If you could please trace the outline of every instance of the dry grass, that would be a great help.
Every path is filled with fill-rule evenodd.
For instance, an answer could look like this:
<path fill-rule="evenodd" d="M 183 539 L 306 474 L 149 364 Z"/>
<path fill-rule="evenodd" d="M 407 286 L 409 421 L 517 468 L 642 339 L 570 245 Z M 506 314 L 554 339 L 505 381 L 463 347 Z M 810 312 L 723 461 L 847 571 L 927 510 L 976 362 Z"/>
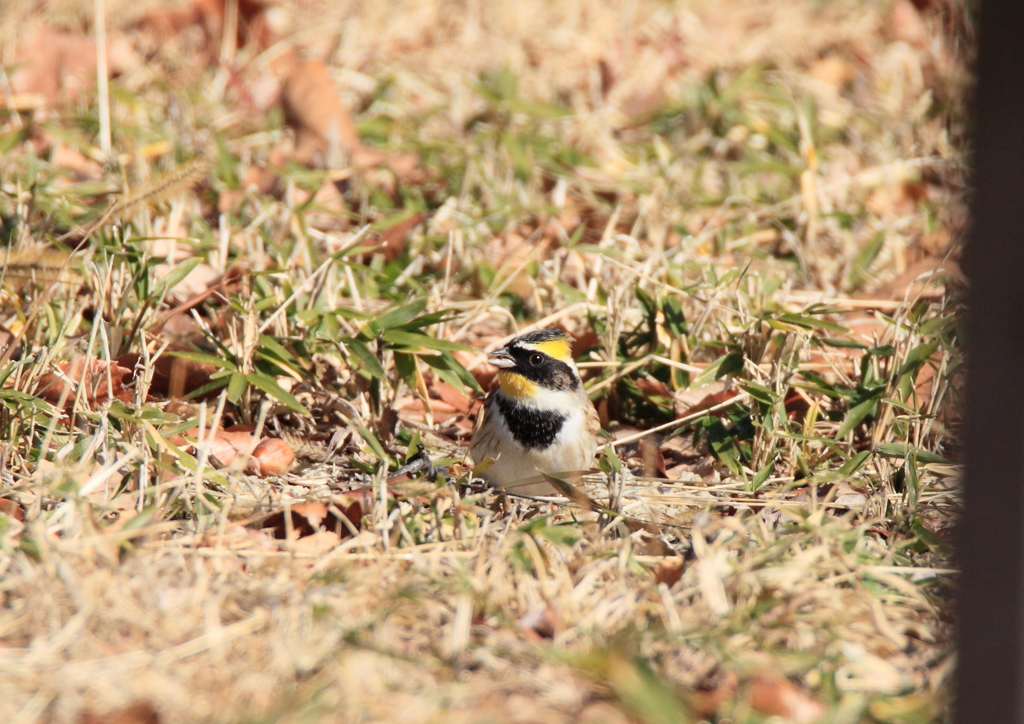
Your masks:
<path fill-rule="evenodd" d="M 0 111 L 0 227 L 7 242 L 0 319 L 8 332 L 0 378 L 0 721 L 221 722 L 725 722 L 796 721 L 904 723 L 946 721 L 952 665 L 949 534 L 957 508 L 958 284 L 935 285 L 927 273 L 954 258 L 964 222 L 963 112 L 971 38 L 970 14 L 958 1 L 910 2 L 539 2 L 294 2 L 270 15 L 280 41 L 264 50 L 218 44 L 211 63 L 198 27 L 186 30 L 140 61 L 148 40 L 133 25 L 160 4 L 108 0 L 110 40 L 136 49 L 112 60 L 113 160 L 99 154 L 96 93 L 88 88 L 45 111 Z M 474 487 L 462 462 L 469 419 L 440 392 L 440 378 L 468 393 L 483 351 L 518 330 L 557 322 L 581 337 L 588 386 L 614 439 L 578 496 L 539 502 Z M 290 137 L 280 108 L 267 100 L 282 49 L 292 43 L 324 59 L 366 145 L 391 154 L 391 164 L 352 169 L 333 147 L 325 168 L 310 168 L 274 154 Z M 250 423 L 293 442 L 301 462 L 285 475 L 258 477 L 237 466 L 213 468 L 209 441 L 188 455 L 173 435 L 215 421 Z M 15 1 L 0 10 L 0 88 L 7 110 L 29 102 L 9 86 L 33 28 L 46 24 L 78 34 L 91 28 L 92 3 Z M 231 362 L 228 387 L 170 406 L 155 374 L 171 343 Z M 261 521 L 310 499 L 366 514 L 346 527 L 285 539 L 260 531 Z M 447 357 L 389 336 L 382 314 L 399 308 L 429 337 L 470 346 Z M 434 460 L 450 458 L 449 480 L 382 483 L 422 443 Z M 420 211 L 424 221 L 375 251 L 375 238 Z M 113 359 L 141 355 L 135 383 L 123 386 Z M 275 182 L 262 190 L 244 187 L 254 168 L 267 168 Z M 73 385 L 71 360 L 84 358 L 91 375 Z"/>

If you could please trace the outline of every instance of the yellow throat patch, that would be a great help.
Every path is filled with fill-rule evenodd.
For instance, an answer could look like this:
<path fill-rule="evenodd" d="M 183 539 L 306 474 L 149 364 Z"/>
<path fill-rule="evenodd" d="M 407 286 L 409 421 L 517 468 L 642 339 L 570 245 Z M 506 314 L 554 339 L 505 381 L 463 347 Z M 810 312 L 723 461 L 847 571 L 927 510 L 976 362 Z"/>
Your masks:
<path fill-rule="evenodd" d="M 518 400 L 527 399 L 533 397 L 540 391 L 540 386 L 531 381 L 521 374 L 515 371 L 501 369 L 498 373 L 499 382 L 501 391 L 507 396 Z"/>
<path fill-rule="evenodd" d="M 559 361 L 566 361 L 571 359 L 571 343 L 567 340 L 559 339 L 542 342 L 530 345 L 535 349 L 546 354 Z"/>

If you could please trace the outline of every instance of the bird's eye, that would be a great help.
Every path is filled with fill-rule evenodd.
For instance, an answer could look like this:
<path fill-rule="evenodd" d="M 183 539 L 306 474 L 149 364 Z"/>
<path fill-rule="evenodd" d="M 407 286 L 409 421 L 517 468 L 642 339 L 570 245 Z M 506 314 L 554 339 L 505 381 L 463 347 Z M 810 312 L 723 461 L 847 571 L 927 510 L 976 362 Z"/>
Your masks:
<path fill-rule="evenodd" d="M 535 353 L 530 356 L 530 360 L 531 365 L 535 366 L 539 366 L 543 364 L 544 360 L 543 355 Z"/>

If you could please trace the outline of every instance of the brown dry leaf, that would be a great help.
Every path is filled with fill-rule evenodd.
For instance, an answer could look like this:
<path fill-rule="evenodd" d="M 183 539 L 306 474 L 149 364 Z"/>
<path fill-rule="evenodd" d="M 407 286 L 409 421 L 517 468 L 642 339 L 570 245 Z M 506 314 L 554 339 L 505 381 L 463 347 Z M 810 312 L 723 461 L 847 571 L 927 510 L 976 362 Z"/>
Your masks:
<path fill-rule="evenodd" d="M 784 405 L 788 420 L 802 421 L 809 410 L 813 401 L 806 392 L 798 388 L 792 387 L 788 389 L 784 398 Z"/>
<path fill-rule="evenodd" d="M 97 506 L 101 506 L 104 510 L 101 522 L 103 533 L 112 534 L 122 530 L 126 524 L 139 514 L 137 493 L 124 493 L 106 501 L 105 499 L 111 488 L 116 489 L 118 476 L 116 474 L 111 476 L 104 488 L 88 496 Z M 132 532 L 133 537 L 145 535 L 145 529 L 139 529 Z M 116 545 L 112 545 L 110 551 L 110 556 L 116 557 Z"/>
<path fill-rule="evenodd" d="M 367 170 L 383 167 L 390 168 L 396 178 L 409 183 L 420 183 L 425 180 L 426 176 L 419 167 L 420 157 L 414 153 L 394 154 L 357 144 L 351 150 L 352 164 L 356 169 Z"/>
<path fill-rule="evenodd" d="M 430 213 L 426 211 L 420 211 L 407 218 L 393 224 L 382 231 L 379 238 L 381 244 L 366 254 L 381 254 L 388 261 L 393 261 L 406 252 L 409 237 L 413 230 L 429 217 Z"/>
<path fill-rule="evenodd" d="M 458 420 L 454 424 L 455 432 L 448 436 L 460 440 L 467 440 L 472 436 L 475 425 L 475 419 L 480 406 L 479 403 L 474 403 L 474 410 L 468 415 Z"/>
<path fill-rule="evenodd" d="M 354 528 L 360 528 L 364 507 L 361 499 L 345 496 L 340 498 L 332 505 L 319 501 L 308 501 L 291 506 L 289 510 L 282 510 L 268 517 L 260 524 L 260 528 L 275 539 L 285 539 L 289 538 L 294 541 L 321 532 L 322 527 L 343 539 L 351 536 L 351 531 L 337 513 L 342 514 Z M 285 517 L 290 514 L 290 523 Z"/>
<path fill-rule="evenodd" d="M 439 378 L 435 377 L 430 383 L 430 389 L 438 398 L 454 408 L 456 412 L 463 414 L 469 413 L 471 405 L 471 399 L 459 390 L 450 385 Z"/>
<path fill-rule="evenodd" d="M 206 385 L 211 381 L 211 375 L 219 369 L 213 365 L 177 357 L 165 352 L 153 362 L 153 374 L 149 390 L 151 394 L 165 394 L 174 399 L 180 399 L 185 395 Z M 117 358 L 117 362 L 134 374 L 142 356 L 137 353 L 128 353 Z M 172 344 L 167 352 L 188 350 L 185 346 Z"/>
<path fill-rule="evenodd" d="M 587 705 L 579 714 L 575 720 L 576 724 L 631 724 L 634 720 L 629 717 L 609 702 L 599 701 Z"/>
<path fill-rule="evenodd" d="M 709 718 L 720 708 L 722 704 L 734 697 L 737 691 L 739 683 L 739 677 L 732 671 L 720 671 L 712 685 L 706 688 L 702 685 L 700 689 L 690 692 L 688 699 L 694 714 L 698 717 Z"/>
<path fill-rule="evenodd" d="M 587 350 L 602 343 L 599 335 L 591 329 L 588 329 L 580 334 L 573 334 L 572 353 L 574 359 L 579 358 Z"/>
<path fill-rule="evenodd" d="M 847 481 L 841 481 L 836 484 L 832 500 L 835 505 L 851 508 L 858 508 L 862 506 L 867 502 L 868 498 L 866 493 L 856 488 Z"/>
<path fill-rule="evenodd" d="M 0 541 L 0 546 L 9 550 L 17 547 L 21 535 L 25 528 L 25 513 L 23 507 L 15 501 L 4 498 L 0 498 L 0 515 L 7 516 L 8 521 L 4 531 L 3 537 Z"/>
<path fill-rule="evenodd" d="M 882 185 L 875 189 L 868 198 L 865 204 L 866 208 L 875 215 L 886 218 L 896 218 L 909 216 L 915 212 L 922 193 L 920 183 L 907 182 Z"/>
<path fill-rule="evenodd" d="M 310 166 L 334 147 L 339 150 L 347 151 L 359 144 L 359 138 L 349 112 L 342 103 L 326 65 L 322 59 L 302 60 L 294 49 L 277 59 L 275 69 L 283 78 L 281 101 L 284 109 L 286 121 L 296 132 L 294 159 Z"/>
<path fill-rule="evenodd" d="M 820 702 L 814 699 L 783 676 L 771 673 L 759 674 L 750 681 L 748 694 L 751 707 L 756 711 L 763 714 L 782 717 L 794 724 L 812 724 L 820 720 L 825 713 L 826 707 Z"/>
<path fill-rule="evenodd" d="M 146 14 L 137 22 L 137 27 L 152 34 L 157 44 L 163 44 L 179 32 L 191 26 L 198 26 L 203 28 L 209 48 L 219 48 L 222 39 L 225 16 L 225 0 L 195 0 L 190 7 L 182 9 L 157 11 Z M 273 33 L 267 21 L 265 5 L 258 0 L 238 0 L 237 7 L 238 18 L 236 44 L 240 48 L 252 41 L 260 48 L 267 48 L 273 40 Z"/>
<path fill-rule="evenodd" d="M 100 164 L 86 156 L 80 151 L 62 142 L 56 142 L 51 150 L 50 163 L 55 167 L 72 171 L 80 179 L 98 180 L 102 178 L 104 174 L 103 168 Z"/>
<path fill-rule="evenodd" d="M 635 384 L 639 390 L 649 397 L 652 396 L 662 397 L 666 399 L 673 399 L 673 393 L 665 383 L 653 377 L 648 376 L 644 376 L 635 380 Z"/>
<path fill-rule="evenodd" d="M 486 242 L 485 252 L 498 270 L 498 277 L 504 280 L 514 272 L 513 278 L 507 282 L 507 290 L 526 300 L 531 299 L 537 282 L 522 268 L 532 258 L 537 260 L 548 245 L 545 241 L 533 242 L 513 230 L 508 230 Z"/>
<path fill-rule="evenodd" d="M 675 393 L 674 398 L 674 408 L 677 419 L 714 406 L 737 396 L 738 392 L 735 388 L 726 389 L 726 381 L 720 380 L 701 388 L 682 390 Z"/>
<path fill-rule="evenodd" d="M 654 575 L 656 583 L 663 583 L 670 587 L 681 579 L 684 567 L 684 560 L 679 556 L 672 556 L 661 559 L 654 567 Z"/>
<path fill-rule="evenodd" d="M 950 281 L 963 282 L 963 275 L 957 262 L 950 259 L 942 261 L 932 257 L 926 257 L 911 265 L 901 274 L 876 292 L 873 296 L 890 299 L 901 299 L 908 297 L 912 300 L 916 299 L 935 300 L 940 299 L 945 294 L 946 286 Z"/>
<path fill-rule="evenodd" d="M 206 449 L 211 462 L 219 466 L 228 466 L 240 452 L 252 450 L 256 444 L 251 434 L 244 432 L 228 432 L 223 430 L 213 433 L 208 428 L 200 439 L 199 434 L 199 429 L 195 427 L 190 429 L 185 433 L 189 438 L 196 439 L 201 447 Z"/>
<path fill-rule="evenodd" d="M 58 404 L 64 395 L 64 409 L 70 409 L 74 404 L 79 394 L 83 394 L 84 403 L 89 406 L 102 404 L 113 397 L 127 403 L 133 402 L 134 392 L 124 386 L 132 380 L 132 371 L 116 362 L 109 362 L 93 358 L 86 363 L 86 358 L 81 357 L 71 361 L 61 362 L 58 366 L 60 373 L 47 373 L 41 376 L 36 386 L 34 394 L 51 403 Z"/>
<path fill-rule="evenodd" d="M 23 507 L 17 502 L 7 498 L 0 498 L 0 513 L 8 516 L 9 517 L 22 522 L 25 520 L 25 515 Z"/>
<path fill-rule="evenodd" d="M 676 435 L 670 438 L 662 440 L 659 446 L 659 449 L 662 455 L 674 461 L 691 459 L 701 457 L 706 454 L 695 447 L 693 443 L 693 439 L 692 435 Z"/>
<path fill-rule="evenodd" d="M 274 514 L 264 520 L 261 527 L 264 532 L 276 539 L 286 539 L 290 537 L 293 540 L 315 533 L 328 514 L 328 508 L 325 503 L 317 501 L 309 501 L 293 505 L 288 509 Z M 290 529 L 285 517 L 290 513 Z"/>
<path fill-rule="evenodd" d="M 931 35 L 925 25 L 919 11 L 910 0 L 898 0 L 893 6 L 889 29 L 895 38 L 899 39 L 923 49 L 931 40 Z"/>
<path fill-rule="evenodd" d="M 228 527 L 222 531 L 214 530 L 208 532 L 200 545 L 208 547 L 216 547 L 232 551 L 273 552 L 279 551 L 279 547 L 270 536 L 261 531 L 249 529 L 239 524 Z"/>
<path fill-rule="evenodd" d="M 208 429 L 202 438 L 202 445 L 207 448 L 212 461 L 221 466 L 231 465 L 239 454 L 248 456 L 245 461 L 247 470 L 259 475 L 284 474 L 294 460 L 294 449 L 283 439 L 268 437 L 257 441 L 249 429 L 225 429 L 212 433 Z M 190 437 L 198 439 L 198 428 L 192 428 L 185 433 Z M 250 426 L 233 426 L 237 428 Z"/>
<path fill-rule="evenodd" d="M 82 715 L 79 720 L 79 724 L 160 724 L 161 720 L 158 714 L 148 703 L 136 703 L 126 708 L 102 714 L 89 712 Z"/>
<path fill-rule="evenodd" d="M 252 453 L 252 462 L 256 472 L 261 475 L 282 475 L 289 469 L 295 458 L 294 450 L 286 441 L 279 438 L 267 438 L 260 441 Z"/>
<path fill-rule="evenodd" d="M 427 409 L 423 400 L 417 397 L 407 396 L 399 399 L 394 405 L 394 409 L 404 413 L 425 413 Z M 435 416 L 444 415 L 453 415 L 458 413 L 459 411 L 456 407 L 443 400 L 431 400 L 431 410 Z"/>
<path fill-rule="evenodd" d="M 0 324 L 0 359 L 6 359 L 8 356 L 8 351 L 11 345 L 15 340 L 15 336 L 13 332 L 4 325 Z"/>
<path fill-rule="evenodd" d="M 238 25 L 236 43 L 239 48 L 253 41 L 258 48 L 267 48 L 273 40 L 271 29 L 267 21 L 265 4 L 259 0 L 237 0 Z M 201 16 L 213 42 L 219 43 L 223 34 L 223 29 L 226 13 L 225 0 L 195 0 L 193 7 Z"/>
<path fill-rule="evenodd" d="M 855 73 L 853 66 L 841 57 L 833 55 L 821 59 L 814 63 L 808 71 L 811 76 L 825 83 L 838 89 L 843 87 L 853 80 Z"/>
<path fill-rule="evenodd" d="M 292 551 L 304 557 L 315 557 L 331 550 L 336 547 L 342 541 L 342 536 L 333 531 L 319 531 L 310 535 L 302 537 L 294 542 L 291 546 Z"/>
<path fill-rule="evenodd" d="M 641 457 L 643 464 L 644 477 L 651 478 L 666 474 L 666 466 L 665 459 L 659 448 L 655 440 L 650 437 L 641 439 L 639 447 Z"/>
<path fill-rule="evenodd" d="M 551 640 L 566 627 L 552 606 L 546 605 L 532 610 L 522 617 L 518 623 L 519 628 L 530 638 L 537 640 Z"/>
<path fill-rule="evenodd" d="M 62 100 L 71 100 L 96 82 L 97 51 L 94 39 L 62 31 L 43 25 L 27 35 L 18 52 L 18 68 L 9 78 L 14 106 L 21 110 L 28 110 Z M 127 39 L 113 38 L 108 44 L 107 53 L 110 72 L 115 75 L 134 64 L 134 50 Z"/>

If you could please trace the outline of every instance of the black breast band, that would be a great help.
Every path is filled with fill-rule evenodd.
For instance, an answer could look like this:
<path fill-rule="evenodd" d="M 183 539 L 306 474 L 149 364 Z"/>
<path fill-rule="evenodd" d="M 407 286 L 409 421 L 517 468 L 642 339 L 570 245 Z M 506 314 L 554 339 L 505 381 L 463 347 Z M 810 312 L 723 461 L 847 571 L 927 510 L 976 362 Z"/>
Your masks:
<path fill-rule="evenodd" d="M 507 425 L 515 440 L 528 449 L 548 446 L 554 441 L 569 416 L 553 410 L 543 410 L 522 405 L 499 393 L 494 399 L 504 416 Z"/>

